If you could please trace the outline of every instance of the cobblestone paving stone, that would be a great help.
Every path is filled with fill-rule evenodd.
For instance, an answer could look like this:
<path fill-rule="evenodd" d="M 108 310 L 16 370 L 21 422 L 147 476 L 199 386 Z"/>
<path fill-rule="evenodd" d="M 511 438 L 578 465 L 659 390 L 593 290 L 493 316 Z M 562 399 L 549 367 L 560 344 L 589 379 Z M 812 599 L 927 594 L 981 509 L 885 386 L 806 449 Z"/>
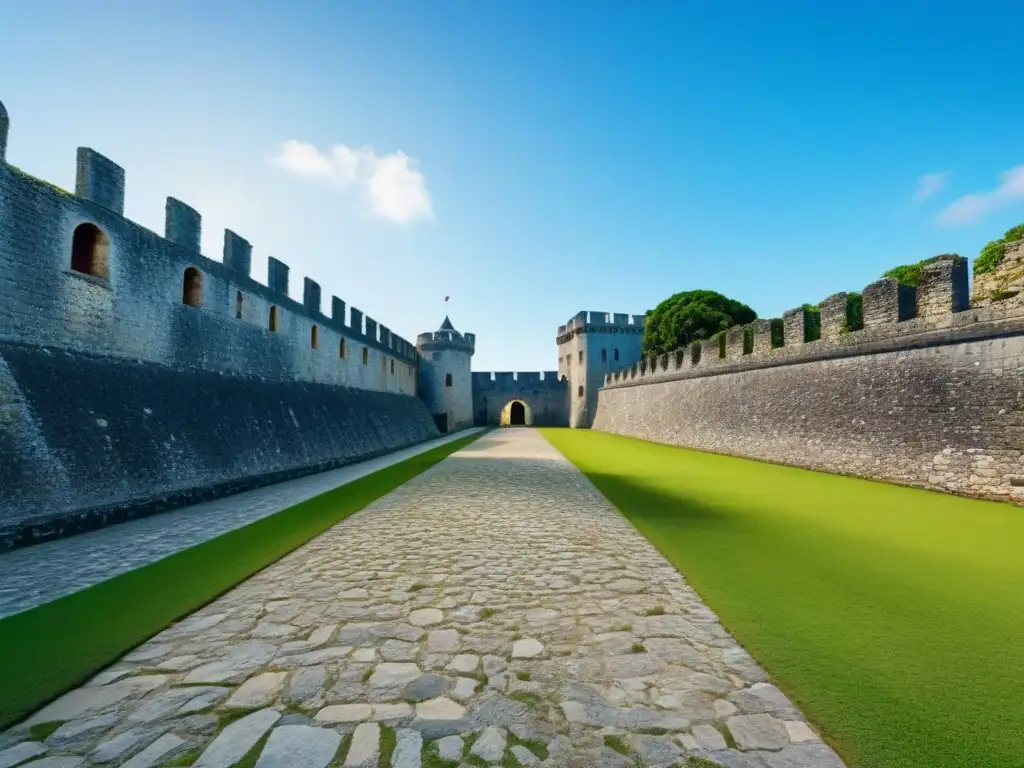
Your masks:
<path fill-rule="evenodd" d="M 394 767 L 512 765 L 574 768 L 688 765 L 691 757 L 734 768 L 842 768 L 842 762 L 660 554 L 536 431 L 515 428 L 490 434 L 345 521 L 124 657 L 85 686 L 64 696 L 0 736 L 0 766 L 95 765 L 156 766 L 195 755 L 197 768 L 225 768 L 258 755 L 256 767 L 380 766 L 383 749 Z M 42 744 L 28 738 L 31 724 L 60 723 Z"/>
<path fill-rule="evenodd" d="M 373 459 L 172 511 L 165 512 L 82 534 L 0 554 L 0 618 L 34 607 L 137 568 L 245 525 L 386 467 L 479 430 L 468 430 L 413 446 Z"/>

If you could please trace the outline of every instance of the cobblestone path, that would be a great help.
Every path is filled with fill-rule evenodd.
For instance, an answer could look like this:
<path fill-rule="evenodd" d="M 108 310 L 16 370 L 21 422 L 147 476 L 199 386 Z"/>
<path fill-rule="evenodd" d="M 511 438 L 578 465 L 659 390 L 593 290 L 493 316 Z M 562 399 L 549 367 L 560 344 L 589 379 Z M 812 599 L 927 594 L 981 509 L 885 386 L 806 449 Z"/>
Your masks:
<path fill-rule="evenodd" d="M 133 520 L 101 529 L 6 552 L 0 552 L 0 618 L 23 611 L 109 579 L 263 518 L 401 461 L 478 431 L 474 428 L 412 446 L 376 458 L 210 501 Z"/>
<path fill-rule="evenodd" d="M 738 768 L 842 768 L 843 764 L 671 567 L 539 433 L 524 429 L 493 432 L 345 521 L 129 654 L 85 686 L 66 695 L 0 737 L 0 768 L 25 764 L 34 768 L 122 765 L 132 768 L 186 763 L 191 752 L 197 768 L 227 768 L 258 753 L 256 768 L 363 766 L 400 767 L 466 765 L 607 767 L 708 765 L 691 757 Z M 31 724 L 62 722 L 42 743 L 27 738 Z"/>

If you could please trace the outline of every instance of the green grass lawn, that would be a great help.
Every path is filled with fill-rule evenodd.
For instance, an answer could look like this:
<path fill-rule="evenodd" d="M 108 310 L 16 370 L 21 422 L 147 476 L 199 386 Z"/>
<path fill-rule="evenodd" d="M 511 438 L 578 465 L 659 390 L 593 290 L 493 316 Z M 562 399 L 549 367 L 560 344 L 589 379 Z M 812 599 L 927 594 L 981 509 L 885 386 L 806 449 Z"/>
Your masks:
<path fill-rule="evenodd" d="M 674 563 L 726 626 L 762 664 L 851 766 L 862 768 L 1005 768 L 1024 766 L 1024 508 L 654 444 L 592 431 L 545 429 L 543 435 L 593 481 L 624 515 Z"/>
<path fill-rule="evenodd" d="M 13 724 L 58 695 L 75 686 L 177 620 L 189 614 L 355 512 L 434 465 L 479 437 L 480 433 L 442 445 L 245 526 L 141 568 L 44 605 L 0 620 L 0 728 Z"/>

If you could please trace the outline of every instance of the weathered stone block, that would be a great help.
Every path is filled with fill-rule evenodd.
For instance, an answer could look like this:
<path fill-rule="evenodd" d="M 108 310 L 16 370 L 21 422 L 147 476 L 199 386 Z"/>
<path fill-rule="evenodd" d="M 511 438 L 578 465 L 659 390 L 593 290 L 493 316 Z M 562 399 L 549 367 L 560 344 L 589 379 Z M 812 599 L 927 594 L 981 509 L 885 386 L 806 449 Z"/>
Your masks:
<path fill-rule="evenodd" d="M 726 341 L 725 345 L 726 349 L 725 357 L 729 359 L 741 358 L 744 354 L 744 338 L 745 332 L 743 326 L 737 325 L 729 329 L 726 334 Z"/>
<path fill-rule="evenodd" d="M 710 339 L 705 339 L 700 342 L 701 351 L 699 363 L 700 366 L 706 366 L 716 364 L 721 358 L 721 341 L 717 335 Z"/>
<path fill-rule="evenodd" d="M 224 234 L 223 259 L 224 266 L 236 272 L 249 276 L 251 272 L 251 264 L 252 246 L 248 241 L 229 229 L 225 229 Z"/>
<path fill-rule="evenodd" d="M 757 319 L 751 323 L 751 327 L 753 338 L 753 343 L 752 354 L 765 353 L 771 350 L 772 346 L 771 341 L 771 321 L 767 319 Z"/>
<path fill-rule="evenodd" d="M 184 203 L 172 197 L 167 197 L 165 207 L 165 238 L 194 252 L 200 252 L 201 230 L 201 216 L 196 210 Z"/>
<path fill-rule="evenodd" d="M 125 170 L 109 159 L 89 148 L 81 147 L 77 151 L 76 180 L 75 193 L 77 197 L 96 203 L 120 215 L 124 214 L 125 186 Z"/>
<path fill-rule="evenodd" d="M 827 341 L 835 341 L 847 330 L 847 292 L 841 292 L 827 297 L 819 303 L 820 323 L 820 339 Z"/>
<path fill-rule="evenodd" d="M 876 328 L 913 318 L 916 311 L 916 292 L 913 287 L 900 284 L 893 278 L 883 278 L 867 286 L 862 292 L 863 310 L 863 322 L 865 328 Z"/>
<path fill-rule="evenodd" d="M 304 280 L 303 293 L 303 305 L 309 311 L 318 314 L 321 312 L 321 286 L 315 281 L 307 277 Z"/>
<path fill-rule="evenodd" d="M 784 343 L 786 347 L 794 346 L 804 344 L 806 332 L 809 324 L 809 311 L 802 307 L 789 310 L 783 313 L 784 333 Z"/>
<path fill-rule="evenodd" d="M 288 295 L 289 289 L 289 275 L 290 269 L 288 265 L 273 257 L 268 257 L 268 286 L 270 290 L 284 295 Z"/>
<path fill-rule="evenodd" d="M 344 324 L 346 323 L 346 305 L 345 301 L 335 296 L 332 296 L 332 319 L 339 323 Z"/>
<path fill-rule="evenodd" d="M 969 306 L 969 292 L 967 266 L 967 260 L 956 255 L 947 254 L 939 257 L 922 268 L 921 278 L 917 288 L 917 316 L 930 319 L 966 310 Z"/>

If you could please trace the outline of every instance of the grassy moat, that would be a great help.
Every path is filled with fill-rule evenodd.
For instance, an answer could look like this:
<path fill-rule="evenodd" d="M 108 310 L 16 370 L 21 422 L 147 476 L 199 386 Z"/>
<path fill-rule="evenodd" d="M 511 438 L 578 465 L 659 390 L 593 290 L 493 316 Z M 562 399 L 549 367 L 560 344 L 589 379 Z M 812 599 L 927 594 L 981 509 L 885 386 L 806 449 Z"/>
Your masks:
<path fill-rule="evenodd" d="M 1017 507 L 654 444 L 593 431 L 545 429 L 544 436 L 592 480 L 621 511 L 679 569 L 737 639 L 756 657 L 851 766 L 858 768 L 1024 766 L 1024 510 Z"/>

